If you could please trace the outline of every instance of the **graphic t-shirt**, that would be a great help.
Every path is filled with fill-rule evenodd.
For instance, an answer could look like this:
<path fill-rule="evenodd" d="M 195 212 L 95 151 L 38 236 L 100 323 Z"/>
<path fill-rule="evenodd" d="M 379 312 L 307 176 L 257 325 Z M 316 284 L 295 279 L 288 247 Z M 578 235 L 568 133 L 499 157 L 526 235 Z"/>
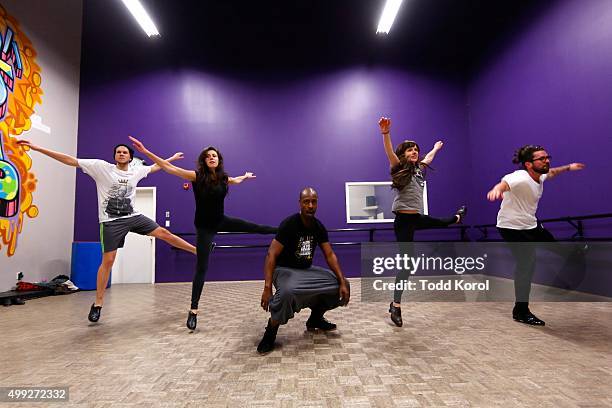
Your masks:
<path fill-rule="evenodd" d="M 93 178 L 96 183 L 98 202 L 98 215 L 100 223 L 133 216 L 140 214 L 134 207 L 136 191 L 136 187 L 139 181 L 147 176 L 151 170 L 151 166 L 141 166 L 130 168 L 126 171 L 119 170 L 116 165 L 102 160 L 94 159 L 78 159 L 78 166 L 87 174 Z"/>
<path fill-rule="evenodd" d="M 538 207 L 538 203 L 543 191 L 543 184 L 547 177 L 546 173 L 540 176 L 539 183 L 533 180 L 526 170 L 518 170 L 501 178 L 511 187 L 509 191 L 504 192 L 500 209 L 497 218 L 497 227 L 518 230 L 524 230 L 536 228 L 537 224 L 536 212 Z"/>
<path fill-rule="evenodd" d="M 283 245 L 283 249 L 277 260 L 277 266 L 304 269 L 311 267 L 316 247 L 324 243 L 329 242 L 327 230 L 324 226 L 318 219 L 314 218 L 311 227 L 307 228 L 302 221 L 299 213 L 288 217 L 282 221 L 278 229 L 275 239 Z"/>

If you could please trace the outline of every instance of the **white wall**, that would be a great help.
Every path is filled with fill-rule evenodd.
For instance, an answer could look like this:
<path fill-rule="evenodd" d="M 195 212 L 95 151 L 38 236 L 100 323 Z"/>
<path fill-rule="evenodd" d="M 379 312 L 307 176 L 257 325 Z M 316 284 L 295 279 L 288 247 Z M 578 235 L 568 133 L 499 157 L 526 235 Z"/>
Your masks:
<path fill-rule="evenodd" d="M 375 196 L 375 190 L 374 186 L 350 186 L 349 202 L 350 208 L 350 216 L 369 216 L 375 216 L 375 211 L 367 211 L 363 209 L 366 205 L 366 196 Z"/>
<path fill-rule="evenodd" d="M 2 0 L 2 4 L 8 13 L 18 20 L 20 28 L 32 42 L 38 54 L 37 61 L 42 70 L 42 104 L 35 106 L 35 113 L 42 117 L 43 124 L 50 127 L 51 134 L 33 128 L 22 136 L 50 149 L 76 155 L 77 145 L 79 82 L 81 40 L 82 0 Z M 39 215 L 32 219 L 26 217 L 17 245 L 16 253 L 8 258 L 5 245 L 0 252 L 0 291 L 8 290 L 14 285 L 16 272 L 24 272 L 27 281 L 49 280 L 59 274 L 69 275 L 75 200 L 75 169 L 63 165 L 35 152 L 30 152 L 33 162 L 32 169 L 38 181 L 33 201 L 39 210 Z"/>

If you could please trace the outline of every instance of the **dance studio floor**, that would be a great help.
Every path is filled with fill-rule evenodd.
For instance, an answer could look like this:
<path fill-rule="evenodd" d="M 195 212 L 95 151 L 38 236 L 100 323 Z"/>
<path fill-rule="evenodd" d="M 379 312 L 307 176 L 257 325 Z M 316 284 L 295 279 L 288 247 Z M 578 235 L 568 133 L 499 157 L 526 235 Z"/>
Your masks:
<path fill-rule="evenodd" d="M 329 312 L 326 316 L 338 325 L 337 332 L 311 334 L 304 329 L 309 310 L 303 311 L 279 331 L 277 350 L 264 357 L 255 352 L 268 315 L 258 306 L 263 282 L 207 282 L 201 304 L 198 329 L 191 334 L 184 326 L 190 291 L 190 284 L 116 285 L 110 289 L 100 323 L 91 326 L 86 317 L 95 293 L 87 292 L 28 301 L 26 305 L 0 309 L 0 352 L 2 363 L 0 386 L 69 386 L 70 402 L 51 406 L 116 407 L 177 406 L 204 407 L 470 407 L 612 407 L 612 303 L 539 303 L 531 309 L 548 324 L 541 329 L 516 323 L 510 318 L 511 303 L 404 303 L 404 328 L 395 328 L 387 317 L 388 304 L 359 302 L 359 280 L 352 279 L 353 297 L 350 306 Z M 25 404 L 0 403 L 15 408 Z"/>

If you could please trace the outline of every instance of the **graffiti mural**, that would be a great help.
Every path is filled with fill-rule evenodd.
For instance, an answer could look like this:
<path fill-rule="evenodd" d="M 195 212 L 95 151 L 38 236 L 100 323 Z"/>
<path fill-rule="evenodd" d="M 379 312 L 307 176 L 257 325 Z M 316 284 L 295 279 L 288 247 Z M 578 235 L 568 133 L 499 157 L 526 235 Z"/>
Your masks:
<path fill-rule="evenodd" d="M 42 103 L 41 68 L 36 62 L 37 54 L 31 42 L 21 30 L 17 21 L 0 5 L 0 175 L 0 251 L 6 246 L 6 253 L 9 257 L 15 254 L 18 237 L 22 230 L 25 217 L 33 218 L 38 215 L 38 209 L 33 203 L 33 195 L 37 180 L 31 171 L 32 161 L 28 154 L 16 143 L 17 137 L 30 129 L 32 125 L 31 119 L 36 105 Z"/>

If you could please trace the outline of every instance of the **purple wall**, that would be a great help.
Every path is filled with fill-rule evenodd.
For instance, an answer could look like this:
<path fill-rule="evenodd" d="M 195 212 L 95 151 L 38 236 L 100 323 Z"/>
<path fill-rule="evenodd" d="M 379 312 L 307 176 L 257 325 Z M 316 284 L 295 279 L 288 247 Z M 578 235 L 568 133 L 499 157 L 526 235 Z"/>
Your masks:
<path fill-rule="evenodd" d="M 483 198 L 489 188 L 514 169 L 511 160 L 514 150 L 524 144 L 542 144 L 554 158 L 552 165 L 561 165 L 576 161 L 587 163 L 587 169 L 581 172 L 565 174 L 545 185 L 545 193 L 540 203 L 539 216 L 543 218 L 612 212 L 609 189 L 612 184 L 609 155 L 612 150 L 612 122 L 611 118 L 612 90 L 612 3 L 608 0 L 570 0 L 561 2 L 545 14 L 540 16 L 514 38 L 506 48 L 501 51 L 468 88 L 469 99 L 471 160 L 474 164 L 473 181 L 473 196 L 477 198 L 471 221 L 477 223 L 494 223 L 499 204 L 487 203 Z M 588 222 L 587 236 L 612 236 L 612 220 L 602 222 Z M 559 237 L 571 236 L 573 230 L 550 225 Z"/>
<path fill-rule="evenodd" d="M 286 216 L 298 211 L 298 193 L 303 186 L 312 185 L 318 190 L 320 198 L 318 217 L 330 228 L 346 228 L 344 186 L 345 181 L 376 181 L 388 179 L 388 167 L 377 125 L 377 119 L 383 114 L 393 118 L 393 138 L 396 143 L 406 138 L 416 139 L 425 151 L 437 140 L 444 139 L 445 146 L 434 163 L 435 171 L 429 173 L 430 211 L 434 214 L 453 213 L 459 204 L 469 201 L 469 172 L 466 113 L 464 88 L 453 84 L 396 70 L 355 68 L 278 83 L 267 80 L 241 80 L 226 78 L 192 70 L 162 72 L 125 81 L 106 83 L 103 87 L 81 84 L 78 157 L 101 157 L 112 160 L 112 146 L 126 141 L 129 133 L 140 137 L 152 151 L 167 157 L 176 151 L 185 151 L 185 159 L 180 165 L 191 169 L 202 148 L 211 144 L 219 147 L 224 157 L 227 171 L 234 176 L 253 170 L 258 179 L 231 188 L 226 203 L 226 214 L 262 223 L 277 224 Z M 140 184 L 158 186 L 157 221 L 163 224 L 165 211 L 170 211 L 173 232 L 194 232 L 192 191 L 182 191 L 182 180 L 159 172 Z M 208 280 L 261 279 L 265 250 L 220 250 L 212 258 Z M 75 240 L 94 240 L 98 237 L 94 184 L 86 175 L 78 174 Z M 173 251 L 164 243 L 157 243 L 157 282 L 191 280 L 195 261 L 191 255 Z M 347 276 L 358 276 L 358 248 L 337 249 Z M 351 237 L 339 236 L 337 240 L 366 240 L 359 235 Z M 250 242 L 268 243 L 272 237 L 254 238 Z"/>
<path fill-rule="evenodd" d="M 355 68 L 286 80 L 272 81 L 268 78 L 237 79 L 195 70 L 161 71 L 129 80 L 105 82 L 104 86 L 93 85 L 100 79 L 82 75 L 78 156 L 111 158 L 112 145 L 126 141 L 127 134 L 139 135 L 153 151 L 165 156 L 182 149 L 187 157 L 181 165 L 190 169 L 202 148 L 210 143 L 221 148 L 229 173 L 236 176 L 247 170 L 257 173 L 258 179 L 232 188 L 226 202 L 226 214 L 273 225 L 297 210 L 297 195 L 302 186 L 313 185 L 320 193 L 319 218 L 330 228 L 348 227 L 344 220 L 344 182 L 388 180 L 388 168 L 376 122 L 383 113 L 393 118 L 393 138 L 396 143 L 405 138 L 416 139 L 425 151 L 439 138 L 446 144 L 433 166 L 437 170 L 429 173 L 430 214 L 446 215 L 465 202 L 470 208 L 468 224 L 494 223 L 499 204 L 485 201 L 486 191 L 514 168 L 510 161 L 514 150 L 522 144 L 537 143 L 546 146 L 556 166 L 577 160 L 587 163 L 587 170 L 563 175 L 547 184 L 538 215 L 542 218 L 608 212 L 612 210 L 607 197 L 611 179 L 608 155 L 612 148 L 610 109 L 612 105 L 612 54 L 608 45 L 612 43 L 612 3 L 606 0 L 562 1 L 536 18 L 503 47 L 467 89 L 456 84 L 403 71 L 378 68 Z M 191 191 L 182 191 L 182 181 L 166 174 L 156 174 L 142 184 L 158 186 L 158 222 L 163 224 L 165 211 L 171 211 L 172 231 L 193 232 L 193 199 Z M 233 250 L 218 249 L 212 257 L 208 280 L 260 279 L 265 249 Z M 80 173 L 77 180 L 75 240 L 97 240 L 95 193 L 93 182 Z M 191 255 L 171 250 L 165 243 L 157 243 L 157 281 L 190 281 L 195 263 Z M 359 275 L 359 247 L 336 247 L 346 275 Z M 587 236 L 612 236 L 611 221 L 587 223 Z M 219 236 L 218 243 L 268 243 L 271 237 L 240 238 Z M 458 231 L 419 232 L 419 239 L 457 238 Z M 332 241 L 365 241 L 368 234 L 332 235 Z M 573 233 L 571 227 L 550 226 L 560 239 Z M 380 234 L 383 240 L 392 240 L 392 234 Z"/>

